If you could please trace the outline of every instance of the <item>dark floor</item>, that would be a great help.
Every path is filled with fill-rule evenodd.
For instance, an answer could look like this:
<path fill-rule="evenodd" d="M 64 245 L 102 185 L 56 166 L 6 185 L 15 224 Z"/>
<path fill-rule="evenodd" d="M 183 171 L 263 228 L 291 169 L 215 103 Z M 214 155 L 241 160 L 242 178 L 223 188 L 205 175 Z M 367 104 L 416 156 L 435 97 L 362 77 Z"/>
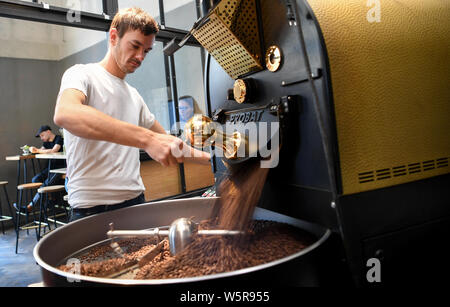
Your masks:
<path fill-rule="evenodd" d="M 19 249 L 17 254 L 15 254 L 15 250 L 16 234 L 14 229 L 6 230 L 4 235 L 2 234 L 0 228 L 0 287 L 26 287 L 32 284 L 39 283 L 42 281 L 40 274 L 40 269 L 33 257 L 33 249 L 36 244 L 36 237 L 34 229 L 30 231 L 28 236 L 25 230 L 20 232 Z"/>

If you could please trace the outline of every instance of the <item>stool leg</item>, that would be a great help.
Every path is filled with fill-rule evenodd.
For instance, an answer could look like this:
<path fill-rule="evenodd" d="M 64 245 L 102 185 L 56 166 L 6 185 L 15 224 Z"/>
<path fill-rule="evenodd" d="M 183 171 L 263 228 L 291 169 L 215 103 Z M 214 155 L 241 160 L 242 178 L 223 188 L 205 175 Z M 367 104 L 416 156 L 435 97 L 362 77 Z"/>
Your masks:
<path fill-rule="evenodd" d="M 20 169 L 21 171 L 20 159 L 19 159 L 17 167 L 17 186 L 21 185 L 20 184 Z M 19 196 L 19 191 L 20 190 L 16 189 L 16 202 L 18 202 Z"/>
<path fill-rule="evenodd" d="M 2 210 L 2 206 L 1 199 L 0 197 L 0 219 L 2 219 L 3 214 Z M 2 233 L 5 234 L 4 227 L 4 223 L 5 222 L 1 221 Z"/>
<path fill-rule="evenodd" d="M 36 206 L 34 206 L 32 207 L 33 221 L 33 226 L 36 222 L 36 214 L 37 216 L 36 210 Z M 33 199 L 33 191 L 31 190 L 30 189 L 29 194 L 30 198 Z M 36 239 L 38 236 L 38 232 L 37 228 L 34 228 L 35 232 Z M 29 205 L 28 199 L 25 204 L 26 205 L 26 209 L 25 209 L 28 213 L 28 203 Z"/>
<path fill-rule="evenodd" d="M 25 192 L 25 197 L 24 195 L 25 203 L 25 215 L 26 213 L 25 219 L 26 217 L 25 224 L 28 225 L 29 223 L 29 214 L 27 206 L 28 200 L 28 194 L 30 193 Z M 27 231 L 27 235 L 29 235 L 29 229 L 25 230 Z M 22 204 L 22 202 L 20 202 L 20 207 Z M 34 219 L 34 214 L 33 217 Z"/>
<path fill-rule="evenodd" d="M 57 226 L 56 215 L 56 211 L 55 204 L 56 202 L 53 198 L 54 204 L 52 209 L 53 213 L 53 216 L 55 228 L 56 230 Z"/>
<path fill-rule="evenodd" d="M 44 196 L 43 194 L 42 197 L 45 197 L 44 204 L 44 216 L 45 222 L 47 225 L 49 229 L 50 232 L 51 228 L 50 223 L 48 220 L 48 195 L 47 192 Z"/>
<path fill-rule="evenodd" d="M 42 200 L 43 196 L 42 194 L 40 198 L 39 211 L 39 219 L 38 234 L 37 241 L 39 241 L 41 237 L 41 233 L 42 213 L 43 207 Z"/>
<path fill-rule="evenodd" d="M 9 198 L 6 187 L 4 185 L 3 187 L 4 191 L 7 202 L 8 209 L 14 225 L 15 227 L 15 221 L 13 213 L 11 208 L 11 204 Z"/>
<path fill-rule="evenodd" d="M 27 183 L 27 165 L 26 160 L 23 161 L 24 175 L 24 184 Z"/>
<path fill-rule="evenodd" d="M 18 251 L 18 245 L 20 229 L 20 216 L 22 196 L 22 190 L 20 190 L 19 195 L 19 202 L 17 207 L 18 207 L 17 217 L 16 230 L 16 243 L 15 252 L 17 255 Z"/>

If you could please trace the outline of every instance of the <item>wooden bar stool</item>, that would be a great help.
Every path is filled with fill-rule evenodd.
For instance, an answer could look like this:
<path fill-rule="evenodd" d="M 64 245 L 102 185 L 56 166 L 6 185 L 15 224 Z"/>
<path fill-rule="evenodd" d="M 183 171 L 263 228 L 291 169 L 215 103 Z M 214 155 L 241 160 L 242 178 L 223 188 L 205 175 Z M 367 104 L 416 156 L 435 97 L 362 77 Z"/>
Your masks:
<path fill-rule="evenodd" d="M 47 211 L 49 206 L 49 194 L 59 194 L 59 199 L 62 200 L 62 193 L 65 192 L 65 185 L 55 185 L 53 186 L 48 186 L 39 188 L 37 192 L 41 194 L 40 200 L 40 204 L 38 234 L 37 238 L 39 242 L 41 235 L 41 225 L 45 225 L 49 226 L 49 221 L 54 223 L 56 229 L 58 224 L 65 225 L 66 223 L 61 222 L 57 221 L 57 217 L 64 215 L 67 217 L 67 212 L 64 205 L 63 207 L 65 212 L 66 213 L 58 215 L 56 213 L 55 206 L 52 207 L 53 213 L 53 219 L 49 219 L 47 215 Z M 42 222 L 42 216 L 45 219 Z"/>
<path fill-rule="evenodd" d="M 23 191 L 29 192 L 30 200 L 32 199 L 32 190 L 36 190 L 42 186 L 42 183 L 30 183 L 26 184 L 23 184 L 16 187 L 19 192 L 19 199 L 17 207 L 16 218 L 17 218 L 16 225 L 16 247 L 15 251 L 17 255 L 18 249 L 18 245 L 20 230 L 26 230 L 29 235 L 29 229 L 37 229 L 39 225 L 35 225 L 37 222 L 35 217 L 34 206 L 33 209 L 33 222 L 29 223 L 28 219 L 29 217 L 29 212 L 27 207 L 28 201 L 27 199 L 25 200 L 25 205 L 22 205 L 22 201 L 24 197 Z M 20 216 L 24 214 L 26 219 L 24 226 L 20 226 Z M 27 197 L 27 193 L 24 194 L 26 199 Z M 22 213 L 22 209 L 24 209 L 25 213 Z M 36 233 L 37 236 L 37 230 Z"/>
<path fill-rule="evenodd" d="M 12 212 L 8 194 L 6 189 L 6 185 L 9 183 L 6 181 L 0 181 L 0 186 L 3 188 L 6 201 L 10 216 L 5 216 L 3 215 L 1 197 L 0 198 L 0 220 L 2 228 L 2 233 L 5 234 L 4 227 L 4 222 L 7 221 L 12 220 L 15 226 L 15 221 L 13 217 L 13 213 Z"/>

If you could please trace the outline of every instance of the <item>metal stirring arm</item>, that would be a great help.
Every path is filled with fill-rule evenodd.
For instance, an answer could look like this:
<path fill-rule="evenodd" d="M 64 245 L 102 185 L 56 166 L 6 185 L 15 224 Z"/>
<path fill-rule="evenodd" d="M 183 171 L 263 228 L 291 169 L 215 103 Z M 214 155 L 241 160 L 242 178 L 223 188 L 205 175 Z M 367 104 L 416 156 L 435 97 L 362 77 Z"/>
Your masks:
<path fill-rule="evenodd" d="M 155 229 L 157 230 L 111 230 L 106 233 L 109 238 L 119 238 L 132 237 L 145 238 L 157 236 L 161 236 L 168 237 L 169 235 L 169 230 L 161 230 Z M 222 230 L 200 230 L 195 233 L 201 235 L 238 235 L 244 233 L 240 231 Z"/>
<path fill-rule="evenodd" d="M 193 237 L 195 234 L 200 235 L 213 235 L 217 236 L 220 235 L 224 236 L 241 234 L 244 232 L 229 230 L 198 230 L 198 226 L 191 220 L 186 218 L 180 218 L 173 222 L 168 230 L 161 230 L 158 228 L 147 230 L 114 230 L 112 222 L 110 225 L 110 231 L 107 232 L 107 236 L 114 239 L 116 238 L 133 237 L 141 238 L 154 237 L 158 237 L 158 242 L 161 241 L 160 236 L 168 237 L 171 255 L 175 255 L 183 250 L 193 241 Z"/>
<path fill-rule="evenodd" d="M 115 238 L 136 237 L 141 238 L 156 237 L 160 236 L 168 237 L 169 235 L 169 231 L 167 230 L 163 230 L 155 229 L 153 230 L 111 230 L 107 232 L 107 236 L 110 238 Z"/>

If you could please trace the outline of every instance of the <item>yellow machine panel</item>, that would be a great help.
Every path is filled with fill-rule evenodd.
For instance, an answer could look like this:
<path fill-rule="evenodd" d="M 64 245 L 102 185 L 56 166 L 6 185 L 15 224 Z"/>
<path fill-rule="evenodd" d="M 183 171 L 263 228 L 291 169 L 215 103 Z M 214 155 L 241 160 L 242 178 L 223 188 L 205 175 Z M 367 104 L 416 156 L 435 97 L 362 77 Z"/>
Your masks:
<path fill-rule="evenodd" d="M 344 195 L 391 186 L 439 175 L 449 173 L 450 145 L 450 0 L 425 0 L 370 1 L 354 0 L 308 0 L 323 34 L 329 60 L 336 120 L 342 182 Z"/>

